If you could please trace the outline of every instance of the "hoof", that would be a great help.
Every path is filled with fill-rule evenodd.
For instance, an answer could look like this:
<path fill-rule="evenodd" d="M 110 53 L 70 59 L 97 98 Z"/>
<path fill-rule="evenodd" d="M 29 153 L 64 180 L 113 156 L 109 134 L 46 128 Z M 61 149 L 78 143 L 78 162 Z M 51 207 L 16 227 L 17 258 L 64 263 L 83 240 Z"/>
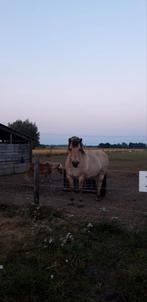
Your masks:
<path fill-rule="evenodd" d="M 96 201 L 101 201 L 102 199 L 102 197 L 101 196 L 97 196 L 96 199 Z"/>

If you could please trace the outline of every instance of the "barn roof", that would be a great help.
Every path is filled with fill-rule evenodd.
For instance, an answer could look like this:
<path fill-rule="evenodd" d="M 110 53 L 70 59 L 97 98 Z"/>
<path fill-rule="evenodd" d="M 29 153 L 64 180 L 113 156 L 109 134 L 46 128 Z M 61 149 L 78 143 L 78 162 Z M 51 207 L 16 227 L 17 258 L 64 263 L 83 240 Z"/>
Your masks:
<path fill-rule="evenodd" d="M 33 140 L 30 137 L 22 134 L 18 131 L 15 130 L 0 123 L 0 142 L 9 143 L 23 143 L 30 142 Z"/>

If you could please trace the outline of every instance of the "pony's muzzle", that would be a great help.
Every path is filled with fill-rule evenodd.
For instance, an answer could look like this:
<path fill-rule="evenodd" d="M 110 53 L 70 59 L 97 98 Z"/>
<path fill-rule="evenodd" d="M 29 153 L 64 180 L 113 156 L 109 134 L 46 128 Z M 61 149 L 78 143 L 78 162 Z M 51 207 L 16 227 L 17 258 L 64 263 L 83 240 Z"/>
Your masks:
<path fill-rule="evenodd" d="M 63 172 L 63 167 L 60 163 L 58 167 L 58 171 L 61 175 Z"/>
<path fill-rule="evenodd" d="M 74 161 L 76 160 L 72 161 L 72 164 L 74 168 L 77 168 L 79 164 L 79 161 Z"/>

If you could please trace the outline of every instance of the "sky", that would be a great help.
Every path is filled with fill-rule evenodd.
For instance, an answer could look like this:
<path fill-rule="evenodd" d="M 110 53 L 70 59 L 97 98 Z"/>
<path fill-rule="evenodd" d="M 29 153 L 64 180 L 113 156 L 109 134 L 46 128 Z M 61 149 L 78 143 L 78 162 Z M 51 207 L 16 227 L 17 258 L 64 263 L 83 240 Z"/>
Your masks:
<path fill-rule="evenodd" d="M 27 119 L 36 124 L 40 133 L 40 142 L 44 144 L 65 144 L 70 136 L 81 136 L 86 144 L 96 144 L 102 142 L 147 142 L 147 92 L 146 88 L 147 76 L 147 0 L 41 0 L 0 0 L 0 118 L 0 122 L 6 125 L 19 119 L 23 120 Z"/>

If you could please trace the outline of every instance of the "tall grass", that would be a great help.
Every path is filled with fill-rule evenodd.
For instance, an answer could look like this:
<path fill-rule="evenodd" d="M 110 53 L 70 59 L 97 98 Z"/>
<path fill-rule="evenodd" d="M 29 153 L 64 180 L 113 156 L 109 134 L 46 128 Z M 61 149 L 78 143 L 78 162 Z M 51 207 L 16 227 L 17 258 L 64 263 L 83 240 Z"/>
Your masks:
<path fill-rule="evenodd" d="M 0 242 L 1 246 L 0 253 L 0 262 L 1 266 L 0 275 L 0 301 L 3 302 L 58 302 L 93 302 L 97 301 L 102 302 L 110 301 L 131 302 L 147 302 L 147 230 L 137 231 L 139 230 L 130 231 L 122 228 L 118 224 L 102 220 L 94 224 L 66 218 L 64 214 L 48 208 L 43 207 L 39 209 L 33 208 L 19 208 L 15 207 L 15 211 L 11 210 L 12 206 L 6 208 L 4 204 L 1 208 L 1 213 L 7 222 L 4 229 L 4 218 L 1 233 Z M 8 232 L 8 225 L 11 232 Z M 18 220 L 18 215 L 22 219 Z"/>
<path fill-rule="evenodd" d="M 118 149 L 120 150 L 112 149 L 105 149 L 104 151 L 108 153 L 110 161 L 110 164 L 109 168 L 111 169 L 130 170 L 128 169 L 135 171 L 143 170 L 147 170 L 147 150 L 140 150 L 136 149 L 130 150 Z M 67 153 L 67 148 L 51 148 L 39 149 L 39 148 L 33 150 L 33 156 L 38 155 L 40 158 L 40 160 L 46 160 L 49 158 L 54 161 L 60 161 L 64 163 Z M 90 150 L 95 150 L 95 148 L 90 148 Z"/>
<path fill-rule="evenodd" d="M 67 148 L 48 148 L 42 149 L 36 148 L 38 149 L 33 149 L 33 155 L 45 156 L 49 157 L 54 156 L 66 155 L 67 153 Z"/>
<path fill-rule="evenodd" d="M 43 156 L 66 155 L 67 153 L 67 149 L 66 147 L 61 148 L 53 147 L 50 147 L 46 148 L 39 148 L 33 149 L 33 155 L 43 155 Z M 137 153 L 139 152 L 144 153 L 144 151 L 147 155 L 147 151 L 142 149 L 119 149 L 110 148 L 106 149 L 103 149 L 104 151 L 109 153 L 113 152 L 118 153 Z M 100 150 L 100 148 L 92 147 L 91 148 L 87 148 L 87 150 Z"/>

